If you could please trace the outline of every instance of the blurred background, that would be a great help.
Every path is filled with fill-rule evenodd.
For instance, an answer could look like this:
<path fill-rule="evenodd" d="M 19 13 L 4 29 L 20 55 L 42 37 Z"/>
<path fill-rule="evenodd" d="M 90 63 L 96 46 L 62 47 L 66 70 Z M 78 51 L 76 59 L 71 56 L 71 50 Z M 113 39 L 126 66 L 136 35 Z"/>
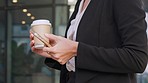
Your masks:
<path fill-rule="evenodd" d="M 64 36 L 64 35 L 68 20 L 74 9 L 75 4 L 77 0 L 0 0 L 0 83 L 59 83 L 59 71 L 49 68 L 44 64 L 44 58 L 31 52 L 29 44 L 30 40 L 29 39 L 29 31 L 31 22 L 36 19 L 49 19 L 52 24 L 53 29 L 52 27 L 51 33 L 53 33 L 57 35 Z M 145 72 L 141 74 L 137 74 L 137 79 L 138 83 L 148 83 L 148 67 Z M 143 7 L 145 11 L 147 16 L 146 19 L 148 23 L 148 0 L 143 0 Z"/>

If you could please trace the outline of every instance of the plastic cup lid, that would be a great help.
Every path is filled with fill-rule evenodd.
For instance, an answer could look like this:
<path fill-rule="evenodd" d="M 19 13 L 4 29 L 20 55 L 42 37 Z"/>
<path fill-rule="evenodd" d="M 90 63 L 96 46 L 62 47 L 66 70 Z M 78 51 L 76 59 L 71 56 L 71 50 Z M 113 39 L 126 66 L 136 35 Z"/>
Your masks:
<path fill-rule="evenodd" d="M 34 20 L 31 25 L 31 27 L 37 25 L 43 24 L 51 26 L 51 24 L 49 20 L 44 19 L 40 19 L 38 20 Z"/>

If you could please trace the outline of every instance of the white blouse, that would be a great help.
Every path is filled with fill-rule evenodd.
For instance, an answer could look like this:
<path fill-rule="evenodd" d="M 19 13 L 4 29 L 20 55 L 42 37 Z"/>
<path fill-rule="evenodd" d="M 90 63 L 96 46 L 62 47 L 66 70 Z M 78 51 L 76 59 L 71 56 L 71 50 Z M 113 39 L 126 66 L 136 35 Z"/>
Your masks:
<path fill-rule="evenodd" d="M 89 0 L 88 4 L 83 11 L 81 11 L 83 4 L 85 0 L 82 0 L 80 4 L 78 12 L 75 18 L 75 19 L 72 20 L 69 28 L 67 34 L 67 38 L 72 40 L 75 41 L 76 39 L 77 30 L 82 17 L 86 9 L 90 2 L 90 0 Z M 74 71 L 75 73 L 75 57 L 71 58 L 66 64 L 66 67 L 68 71 Z"/>

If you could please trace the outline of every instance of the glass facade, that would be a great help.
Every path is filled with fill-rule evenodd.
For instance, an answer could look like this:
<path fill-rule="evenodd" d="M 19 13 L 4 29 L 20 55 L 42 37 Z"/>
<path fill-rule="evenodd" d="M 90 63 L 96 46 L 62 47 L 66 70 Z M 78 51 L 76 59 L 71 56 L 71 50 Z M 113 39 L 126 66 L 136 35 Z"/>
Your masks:
<path fill-rule="evenodd" d="M 59 83 L 59 72 L 60 71 L 49 68 L 44 64 L 44 60 L 45 58 L 33 53 L 30 49 L 29 43 L 30 43 L 29 35 L 30 25 L 33 20 L 38 19 L 49 19 L 52 24 L 52 28 L 51 33 L 58 34 L 56 35 L 64 36 L 68 20 L 72 13 L 74 9 L 74 5 L 76 2 L 76 0 L 1 0 L 0 3 L 0 83 Z M 137 78 L 138 83 L 148 83 L 148 76 L 147 69 L 143 74 L 138 74 L 137 76 L 138 80 Z M 143 0 L 144 8 L 147 13 L 148 11 L 148 2 L 147 0 Z M 148 21 L 148 15 L 146 12 L 147 16 L 146 20 Z"/>
<path fill-rule="evenodd" d="M 6 12 L 4 10 L 0 10 L 0 83 L 5 83 L 6 79 L 5 81 L 6 73 L 6 61 L 5 63 L 6 59 L 6 44 L 5 39 L 6 41 L 5 37 L 6 39 L 6 25 L 7 27 L 6 22 Z"/>
<path fill-rule="evenodd" d="M 55 24 L 56 29 L 55 30 L 55 34 L 59 35 L 64 36 L 66 28 L 66 26 L 68 18 L 68 14 L 69 14 L 67 10 L 67 7 L 65 6 L 56 6 L 55 11 L 56 11 L 55 18 L 56 23 Z M 68 6 L 68 8 L 69 8 L 69 7 Z M 62 12 L 62 13 L 61 14 L 61 12 Z"/>
<path fill-rule="evenodd" d="M 68 5 L 68 1 L 66 0 L 16 0 L 1 0 L 0 5 L 0 83 L 59 83 L 58 78 L 59 80 L 59 71 L 49 68 L 44 64 L 44 60 L 45 58 L 40 56 L 36 54 L 31 51 L 29 43 L 30 43 L 29 35 L 30 25 L 33 20 L 38 19 L 49 19 L 52 24 L 53 29 L 52 27 L 51 33 L 54 33 L 59 35 L 64 36 L 65 31 L 67 22 L 69 17 L 69 11 L 70 5 Z"/>

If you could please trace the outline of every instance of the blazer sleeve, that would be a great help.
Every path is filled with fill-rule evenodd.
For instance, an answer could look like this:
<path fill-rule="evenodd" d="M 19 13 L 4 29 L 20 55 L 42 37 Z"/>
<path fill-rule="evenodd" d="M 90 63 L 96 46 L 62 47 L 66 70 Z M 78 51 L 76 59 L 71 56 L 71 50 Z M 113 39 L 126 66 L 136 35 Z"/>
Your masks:
<path fill-rule="evenodd" d="M 49 67 L 59 70 L 61 70 L 61 67 L 62 65 L 56 61 L 50 58 L 46 58 L 44 63 Z"/>
<path fill-rule="evenodd" d="M 93 46 L 81 42 L 80 41 L 78 46 L 77 53 L 76 68 L 79 69 L 83 69 L 93 71 L 105 72 L 116 73 L 129 73 L 142 72 L 145 70 L 147 63 L 148 59 L 147 52 L 147 41 L 146 30 L 145 13 L 142 9 L 140 0 L 112 0 L 113 2 L 113 8 L 114 18 L 117 25 L 118 31 L 118 32 L 120 35 L 122 43 L 122 47 L 120 48 L 108 48 Z"/>

